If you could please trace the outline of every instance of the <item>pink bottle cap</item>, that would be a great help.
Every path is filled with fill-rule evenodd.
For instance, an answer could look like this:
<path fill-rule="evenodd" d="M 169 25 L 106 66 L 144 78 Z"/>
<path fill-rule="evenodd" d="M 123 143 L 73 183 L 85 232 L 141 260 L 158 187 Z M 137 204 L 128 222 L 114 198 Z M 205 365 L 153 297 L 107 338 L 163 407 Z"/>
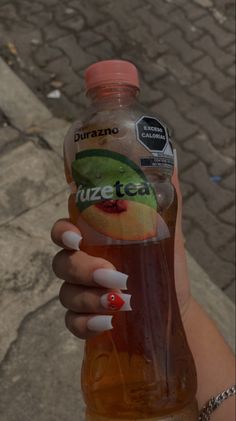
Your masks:
<path fill-rule="evenodd" d="M 133 86 L 139 88 L 140 86 L 137 68 L 130 62 L 122 60 L 104 60 L 91 65 L 88 67 L 85 73 L 85 79 L 86 89 L 89 90 L 95 87 L 102 85 L 106 85 L 114 83 L 119 83 Z"/>

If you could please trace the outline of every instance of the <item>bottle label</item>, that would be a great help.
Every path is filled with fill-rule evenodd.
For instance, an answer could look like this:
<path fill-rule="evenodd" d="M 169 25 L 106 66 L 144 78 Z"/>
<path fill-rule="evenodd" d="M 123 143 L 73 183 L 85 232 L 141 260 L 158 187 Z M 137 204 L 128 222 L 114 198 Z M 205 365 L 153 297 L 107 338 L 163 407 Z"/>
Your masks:
<path fill-rule="evenodd" d="M 132 161 L 125 156 L 113 151 L 101 149 L 90 149 L 76 153 L 76 159 L 72 164 L 72 174 L 77 186 L 76 203 L 79 213 L 82 218 L 88 226 L 101 234 L 116 240 L 129 241 L 138 241 L 156 237 L 157 233 L 158 211 L 158 204 L 155 190 L 140 168 Z"/>
<path fill-rule="evenodd" d="M 159 167 L 163 169 L 167 170 L 167 172 L 172 173 L 174 165 L 174 161 L 173 150 L 172 144 L 169 138 L 167 128 L 157 118 L 146 116 L 141 116 L 136 123 L 136 132 L 137 140 L 149 151 L 151 156 L 140 159 L 140 163 L 142 167 Z"/>

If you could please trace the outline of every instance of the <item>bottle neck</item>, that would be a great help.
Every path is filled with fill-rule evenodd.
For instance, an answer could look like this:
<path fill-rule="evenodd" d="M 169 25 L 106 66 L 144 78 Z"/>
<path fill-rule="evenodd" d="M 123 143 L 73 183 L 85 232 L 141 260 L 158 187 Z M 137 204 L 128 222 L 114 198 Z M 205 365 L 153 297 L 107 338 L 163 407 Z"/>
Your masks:
<path fill-rule="evenodd" d="M 136 102 L 139 91 L 138 87 L 128 85 L 118 84 L 112 84 L 105 86 L 100 86 L 90 89 L 87 93 L 88 98 L 89 98 L 92 104 L 99 106 L 99 105 L 103 107 L 108 105 L 114 107 L 112 106 L 119 107 L 128 106 L 135 102 Z"/>

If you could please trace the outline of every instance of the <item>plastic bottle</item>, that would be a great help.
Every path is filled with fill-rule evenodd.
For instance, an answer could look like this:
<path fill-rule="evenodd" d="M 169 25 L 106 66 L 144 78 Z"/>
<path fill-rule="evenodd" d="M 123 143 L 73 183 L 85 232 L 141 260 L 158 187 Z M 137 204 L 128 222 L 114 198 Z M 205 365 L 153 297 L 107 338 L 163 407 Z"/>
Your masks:
<path fill-rule="evenodd" d="M 116 269 L 129 275 L 127 293 L 132 295 L 131 303 L 132 311 L 113 311 L 112 328 L 86 341 L 82 373 L 82 388 L 87 410 L 86 421 L 144 420 L 151 421 L 157 420 L 190 421 L 197 420 L 197 406 L 195 397 L 197 384 L 195 367 L 182 324 L 176 296 L 174 277 L 174 239 L 177 205 L 176 193 L 171 181 L 173 170 L 173 150 L 166 126 L 160 119 L 138 103 L 139 81 L 136 67 L 129 62 L 118 60 L 97 62 L 88 68 L 85 75 L 87 95 L 91 104 L 84 115 L 73 125 L 64 142 L 65 172 L 72 191 L 69 201 L 69 212 L 71 220 L 79 227 L 83 237 L 81 249 L 92 255 L 102 257 L 113 263 Z"/>

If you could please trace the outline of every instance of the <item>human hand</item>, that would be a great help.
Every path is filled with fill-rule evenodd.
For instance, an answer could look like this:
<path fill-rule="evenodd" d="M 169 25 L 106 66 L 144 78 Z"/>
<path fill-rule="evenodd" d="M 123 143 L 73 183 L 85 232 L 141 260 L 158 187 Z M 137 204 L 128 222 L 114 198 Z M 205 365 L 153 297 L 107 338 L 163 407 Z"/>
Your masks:
<path fill-rule="evenodd" d="M 62 305 L 68 309 L 65 318 L 67 328 L 74 334 L 82 339 L 86 339 L 97 334 L 97 332 L 106 330 L 112 327 L 111 322 L 112 314 L 118 310 L 130 310 L 130 295 L 125 293 L 127 279 L 127 275 L 117 271 L 115 267 L 109 262 L 101 258 L 91 256 L 79 249 L 79 245 L 81 238 L 79 230 L 76 226 L 71 223 L 69 219 L 61 219 L 54 224 L 51 234 L 53 241 L 63 249 L 55 256 L 53 262 L 53 269 L 57 277 L 64 280 L 59 295 Z M 181 222 L 182 216 L 182 199 L 177 172 L 175 169 L 172 181 L 175 187 L 178 198 L 178 208 L 176 225 L 175 248 L 175 273 L 176 291 L 182 317 L 186 313 L 190 299 L 190 292 Z"/>

